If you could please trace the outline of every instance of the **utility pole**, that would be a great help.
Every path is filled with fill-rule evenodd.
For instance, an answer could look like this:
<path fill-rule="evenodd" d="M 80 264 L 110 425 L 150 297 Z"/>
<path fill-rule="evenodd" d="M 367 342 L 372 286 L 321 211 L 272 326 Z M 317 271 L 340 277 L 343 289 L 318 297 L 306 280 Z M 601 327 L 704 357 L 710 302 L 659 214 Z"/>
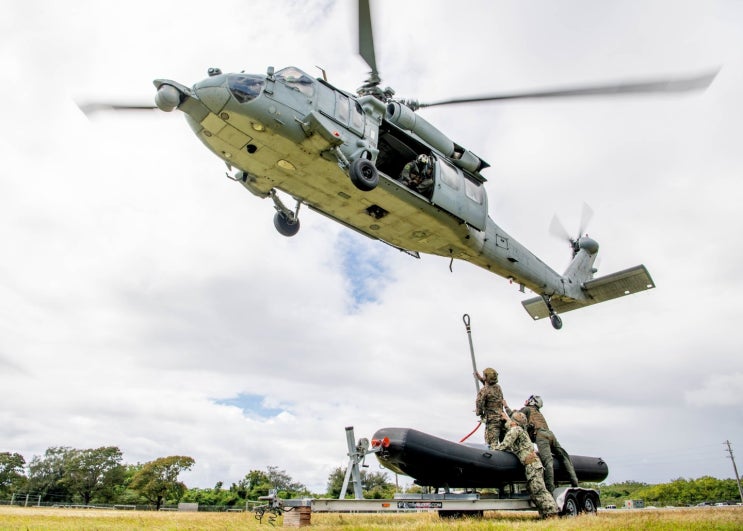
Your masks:
<path fill-rule="evenodd" d="M 726 440 L 724 444 L 727 446 L 727 450 L 729 454 L 729 458 L 731 459 L 733 466 L 736 480 L 741 500 L 743 503 L 743 489 L 741 488 L 740 475 L 739 477 L 731 446 L 730 440 Z"/>

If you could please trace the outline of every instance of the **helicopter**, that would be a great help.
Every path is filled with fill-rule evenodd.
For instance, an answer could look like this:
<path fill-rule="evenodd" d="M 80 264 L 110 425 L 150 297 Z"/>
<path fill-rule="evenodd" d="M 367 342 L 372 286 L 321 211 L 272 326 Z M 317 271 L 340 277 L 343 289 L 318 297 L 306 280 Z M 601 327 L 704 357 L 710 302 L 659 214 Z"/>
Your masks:
<path fill-rule="evenodd" d="M 521 302 L 534 321 L 548 317 L 554 329 L 562 329 L 560 314 L 656 287 L 644 264 L 595 278 L 598 242 L 584 234 L 584 222 L 575 238 L 556 228 L 569 242 L 573 258 L 562 275 L 556 272 L 490 218 L 483 171 L 491 165 L 425 120 L 417 111 L 434 106 L 521 99 L 678 92 L 704 89 L 714 80 L 715 72 L 689 77 L 449 99 L 431 103 L 396 98 L 392 88 L 382 88 L 376 61 L 369 0 L 358 0 L 359 53 L 370 69 L 369 77 L 355 93 L 333 86 L 324 76 L 316 78 L 293 66 L 277 69 L 270 65 L 264 74 L 224 73 L 218 68 L 208 68 L 208 77 L 190 87 L 169 79 L 155 79 L 155 106 L 93 104 L 82 107 L 85 113 L 107 108 L 117 110 L 156 109 L 167 112 L 180 110 L 198 139 L 228 166 L 227 176 L 257 197 L 271 200 L 276 211 L 272 222 L 281 236 L 294 237 L 300 229 L 299 211 L 302 205 L 356 232 L 389 245 L 418 259 L 424 253 L 466 261 L 514 282 L 523 294 L 527 288 L 538 295 Z M 292 197 L 294 205 L 287 206 L 278 192 Z"/>

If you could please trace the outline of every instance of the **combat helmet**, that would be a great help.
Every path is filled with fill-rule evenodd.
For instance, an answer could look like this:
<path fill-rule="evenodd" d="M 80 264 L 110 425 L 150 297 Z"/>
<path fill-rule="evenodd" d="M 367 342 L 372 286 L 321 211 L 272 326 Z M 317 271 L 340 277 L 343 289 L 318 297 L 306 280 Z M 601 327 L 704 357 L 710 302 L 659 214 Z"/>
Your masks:
<path fill-rule="evenodd" d="M 514 412 L 511 416 L 511 420 L 515 422 L 520 426 L 523 427 L 521 428 L 526 427 L 527 423 L 527 419 L 525 414 L 518 411 Z"/>
<path fill-rule="evenodd" d="M 497 383 L 498 379 L 498 374 L 496 370 L 489 367 L 483 370 L 483 380 L 487 383 L 492 385 Z"/>
<path fill-rule="evenodd" d="M 425 154 L 420 154 L 416 159 L 415 164 L 417 169 L 420 174 L 425 174 L 430 173 L 431 167 L 431 161 L 430 157 Z"/>
<path fill-rule="evenodd" d="M 536 395 L 531 395 L 527 400 L 527 405 L 532 406 L 534 406 L 539 409 L 543 406 L 543 401 L 540 396 Z"/>

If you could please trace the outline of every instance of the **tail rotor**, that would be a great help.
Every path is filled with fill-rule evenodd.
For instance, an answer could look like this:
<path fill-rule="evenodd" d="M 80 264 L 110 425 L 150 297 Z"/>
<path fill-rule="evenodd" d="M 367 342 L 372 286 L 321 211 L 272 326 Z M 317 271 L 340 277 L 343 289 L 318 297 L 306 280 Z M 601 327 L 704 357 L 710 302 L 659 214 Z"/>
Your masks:
<path fill-rule="evenodd" d="M 574 258 L 580 248 L 579 242 L 582 236 L 587 236 L 586 232 L 588 225 L 594 214 L 593 210 L 588 204 L 584 202 L 582 208 L 580 222 L 577 236 L 573 238 L 556 215 L 553 216 L 549 229 L 550 234 L 562 240 L 569 242 Z"/>

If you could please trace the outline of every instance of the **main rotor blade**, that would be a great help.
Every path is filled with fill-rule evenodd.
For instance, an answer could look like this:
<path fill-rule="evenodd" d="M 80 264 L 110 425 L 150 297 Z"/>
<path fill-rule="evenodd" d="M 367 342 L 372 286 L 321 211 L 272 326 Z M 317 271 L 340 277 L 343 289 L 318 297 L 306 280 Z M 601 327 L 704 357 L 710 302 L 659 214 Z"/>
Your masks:
<path fill-rule="evenodd" d="M 369 0 L 359 0 L 358 5 L 359 27 L 359 52 L 362 57 L 370 67 L 373 76 L 378 77 L 373 38 L 371 16 Z"/>
<path fill-rule="evenodd" d="M 656 93 L 679 93 L 706 89 L 714 79 L 720 69 L 714 71 L 695 76 L 682 78 L 666 78 L 649 81 L 631 82 L 620 82 L 582 87 L 569 87 L 551 90 L 498 94 L 465 98 L 458 98 L 429 103 L 412 102 L 419 108 L 455 104 L 506 100 L 595 96 L 639 94 Z"/>
<path fill-rule="evenodd" d="M 158 108 L 154 105 L 124 104 L 120 104 L 96 102 L 97 103 L 78 103 L 78 106 L 84 114 L 89 115 L 103 111 L 148 111 Z"/>

